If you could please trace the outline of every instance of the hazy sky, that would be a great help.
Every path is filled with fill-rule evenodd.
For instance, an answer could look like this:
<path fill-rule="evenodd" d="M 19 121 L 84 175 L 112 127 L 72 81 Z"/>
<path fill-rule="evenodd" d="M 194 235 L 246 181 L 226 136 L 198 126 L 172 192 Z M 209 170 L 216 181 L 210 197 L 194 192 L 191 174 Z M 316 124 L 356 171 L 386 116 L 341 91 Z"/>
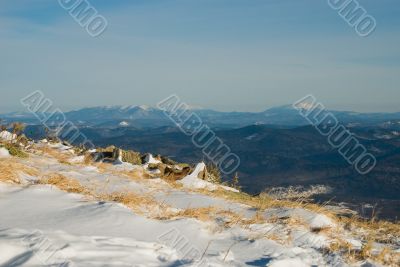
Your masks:
<path fill-rule="evenodd" d="M 0 0 L 0 112 L 22 109 L 18 100 L 34 90 L 41 90 L 61 108 L 68 109 L 86 106 L 154 104 L 171 94 L 176 94 L 189 104 L 221 110 L 239 110 L 260 111 L 273 106 L 289 104 L 307 94 L 313 94 L 329 108 L 363 111 L 400 111 L 400 2 L 396 0 L 359 0 L 360 4 L 377 20 L 377 28 L 373 34 L 365 38 L 361 37 L 328 5 L 327 0 L 106 0 L 92 0 L 88 1 L 108 20 L 108 29 L 99 37 L 93 38 L 59 5 L 57 0 Z"/>

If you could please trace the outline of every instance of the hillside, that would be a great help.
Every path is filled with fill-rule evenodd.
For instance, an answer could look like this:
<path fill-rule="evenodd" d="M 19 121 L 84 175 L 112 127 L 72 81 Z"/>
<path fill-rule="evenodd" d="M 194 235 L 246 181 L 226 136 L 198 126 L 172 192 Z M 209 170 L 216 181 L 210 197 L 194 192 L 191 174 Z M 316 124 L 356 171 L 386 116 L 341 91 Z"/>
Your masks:
<path fill-rule="evenodd" d="M 207 172 L 203 163 L 196 164 L 186 176 L 175 179 L 165 177 L 153 166 L 160 164 L 160 160 L 148 155 L 143 164 L 130 164 L 119 159 L 94 161 L 93 154 L 100 151 L 85 151 L 60 143 L 30 142 L 22 149 L 6 143 L 0 149 L 0 266 L 271 266 L 276 267 L 301 266 L 398 266 L 400 249 L 399 225 L 381 221 L 371 222 L 358 219 L 339 207 L 309 204 L 301 200 L 295 201 L 279 200 L 265 194 L 253 197 L 226 186 L 212 183 L 202 179 Z M 182 171 L 182 165 L 171 166 Z"/>
<path fill-rule="evenodd" d="M 339 203 L 345 202 L 361 211 L 361 204 L 377 206 L 378 217 L 395 220 L 400 217 L 400 198 L 398 193 L 400 189 L 400 170 L 398 164 L 398 158 L 400 146 L 400 137 L 394 133 L 399 133 L 394 127 L 354 127 L 350 129 L 359 139 L 362 144 L 377 157 L 378 163 L 375 169 L 367 175 L 360 175 L 328 142 L 326 137 L 322 136 L 311 126 L 297 127 L 288 129 L 262 125 L 255 125 L 242 128 L 219 130 L 215 133 L 242 159 L 238 170 L 243 190 L 251 194 L 256 194 L 275 187 L 323 185 L 332 188 L 332 194 L 325 194 L 318 197 L 323 201 L 331 199 Z M 113 129 L 92 127 L 83 127 L 82 132 L 97 145 L 102 146 L 114 145 L 143 152 L 150 152 L 169 156 L 178 161 L 195 163 L 204 159 L 204 153 L 193 144 L 192 140 L 178 129 L 173 127 L 164 127 L 148 130 L 140 130 L 127 127 Z M 233 177 L 225 177 L 228 181 Z M 370 216 L 369 212 L 364 216 Z"/>

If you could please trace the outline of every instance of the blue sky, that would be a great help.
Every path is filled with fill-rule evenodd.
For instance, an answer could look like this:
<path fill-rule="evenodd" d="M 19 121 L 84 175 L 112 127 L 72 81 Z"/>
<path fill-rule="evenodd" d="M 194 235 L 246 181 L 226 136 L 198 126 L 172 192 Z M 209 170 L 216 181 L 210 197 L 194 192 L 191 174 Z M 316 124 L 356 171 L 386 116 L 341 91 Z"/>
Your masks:
<path fill-rule="evenodd" d="M 66 110 L 85 106 L 154 104 L 171 94 L 177 94 L 188 104 L 221 110 L 260 111 L 273 106 L 289 104 L 308 94 L 313 94 L 329 108 L 362 111 L 399 111 L 400 87 L 400 2 L 396 0 L 359 0 L 360 4 L 377 20 L 377 27 L 373 34 L 364 38 L 357 35 L 325 0 L 112 0 L 94 0 L 88 1 L 108 20 L 108 29 L 99 37 L 92 39 L 55 0 L 2 0 L 0 7 L 0 112 L 20 110 L 19 99 L 35 90 L 41 90 L 58 106 Z"/>

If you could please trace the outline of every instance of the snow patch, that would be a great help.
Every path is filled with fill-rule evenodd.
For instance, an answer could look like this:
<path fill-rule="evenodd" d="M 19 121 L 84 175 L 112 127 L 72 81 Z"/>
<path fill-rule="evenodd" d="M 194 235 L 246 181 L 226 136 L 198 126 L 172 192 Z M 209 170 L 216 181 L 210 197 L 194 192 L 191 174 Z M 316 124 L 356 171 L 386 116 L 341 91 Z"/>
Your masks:
<path fill-rule="evenodd" d="M 0 158 L 6 158 L 10 157 L 9 151 L 5 148 L 4 147 L 0 147 Z"/>
<path fill-rule="evenodd" d="M 51 148 L 52 148 L 62 151 L 67 151 L 72 149 L 72 147 L 71 146 L 67 146 L 61 143 L 50 143 L 47 145 Z"/>
<path fill-rule="evenodd" d="M 295 267 L 293 266 L 300 267 L 309 267 L 309 265 L 305 263 L 300 259 L 296 258 L 294 258 L 292 259 L 275 260 L 269 265 L 267 266 L 272 267 Z"/>
<path fill-rule="evenodd" d="M 256 134 L 252 134 L 252 135 L 246 137 L 245 139 L 247 140 L 251 140 L 258 136 L 257 132 Z"/>
<path fill-rule="evenodd" d="M 206 167 L 205 163 L 201 162 L 203 163 L 198 163 L 194 171 L 189 175 L 185 177 L 180 181 L 179 181 L 183 186 L 187 188 L 198 189 L 203 189 L 216 190 L 218 187 L 214 184 L 204 180 L 198 178 L 200 172 L 204 171 Z"/>
<path fill-rule="evenodd" d="M 335 226 L 331 219 L 326 216 L 322 214 L 317 214 L 310 222 L 310 226 L 311 230 L 318 230 L 322 229 L 331 228 Z"/>
<path fill-rule="evenodd" d="M 17 135 L 15 134 L 13 134 L 7 131 L 4 131 L 0 132 L 0 140 L 7 141 L 12 141 L 17 139 Z"/>
<path fill-rule="evenodd" d="M 221 188 L 227 191 L 236 192 L 234 193 L 239 193 L 240 191 L 234 188 L 227 186 L 220 185 Z"/>
<path fill-rule="evenodd" d="M 147 154 L 144 161 L 147 164 L 156 164 L 163 163 L 159 160 L 154 158 L 152 154 Z"/>
<path fill-rule="evenodd" d="M 83 156 L 78 156 L 74 157 L 68 161 L 71 163 L 83 163 L 85 158 L 85 156 L 81 155 Z"/>

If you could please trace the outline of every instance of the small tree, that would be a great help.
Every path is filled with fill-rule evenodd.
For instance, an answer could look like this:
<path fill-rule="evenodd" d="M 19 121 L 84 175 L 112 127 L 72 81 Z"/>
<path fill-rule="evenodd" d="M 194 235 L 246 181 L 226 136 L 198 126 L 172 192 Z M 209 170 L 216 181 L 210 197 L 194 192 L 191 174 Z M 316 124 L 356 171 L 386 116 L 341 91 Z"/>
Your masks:
<path fill-rule="evenodd" d="M 232 187 L 238 190 L 242 189 L 241 188 L 240 184 L 239 179 L 238 173 L 236 171 L 235 175 L 232 180 Z"/>
<path fill-rule="evenodd" d="M 13 134 L 19 135 L 24 131 L 25 127 L 25 125 L 24 124 L 19 122 L 16 122 L 12 124 L 13 132 Z"/>
<path fill-rule="evenodd" d="M 219 168 L 213 163 L 206 164 L 207 174 L 206 180 L 208 181 L 216 184 L 220 184 L 222 182 L 221 175 Z"/>

